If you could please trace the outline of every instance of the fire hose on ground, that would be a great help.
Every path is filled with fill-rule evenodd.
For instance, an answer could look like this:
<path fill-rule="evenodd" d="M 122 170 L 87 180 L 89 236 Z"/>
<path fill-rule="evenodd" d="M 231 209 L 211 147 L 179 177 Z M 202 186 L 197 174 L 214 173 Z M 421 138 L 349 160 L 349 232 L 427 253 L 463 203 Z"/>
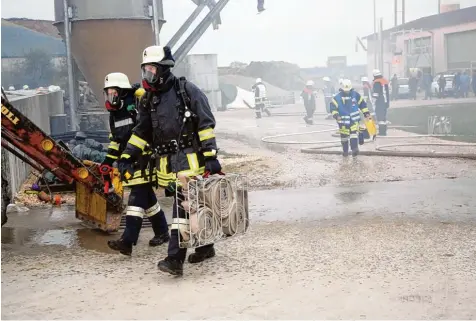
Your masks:
<path fill-rule="evenodd" d="M 476 159 L 476 153 L 454 153 L 432 152 L 391 151 L 387 150 L 388 148 L 404 146 L 437 146 L 460 147 L 476 147 L 476 143 L 398 143 L 376 146 L 374 151 L 360 151 L 359 155 L 368 156 L 383 156 L 406 157 L 446 158 L 453 158 Z M 261 141 L 268 144 L 287 145 L 319 145 L 314 147 L 300 149 L 302 153 L 310 154 L 333 155 L 341 155 L 343 151 L 329 150 L 324 149 L 341 147 L 341 140 L 317 141 L 282 141 L 276 140 L 277 138 L 297 136 L 330 132 L 336 132 L 335 124 L 314 124 L 317 126 L 331 126 L 335 128 L 313 131 L 303 132 L 266 136 L 261 139 Z M 435 137 L 465 137 L 458 135 L 411 135 L 407 136 L 379 136 L 376 140 L 385 139 L 409 139 Z M 402 128 L 410 126 L 389 126 L 389 128 Z M 326 146 L 319 146 L 323 144 Z"/>

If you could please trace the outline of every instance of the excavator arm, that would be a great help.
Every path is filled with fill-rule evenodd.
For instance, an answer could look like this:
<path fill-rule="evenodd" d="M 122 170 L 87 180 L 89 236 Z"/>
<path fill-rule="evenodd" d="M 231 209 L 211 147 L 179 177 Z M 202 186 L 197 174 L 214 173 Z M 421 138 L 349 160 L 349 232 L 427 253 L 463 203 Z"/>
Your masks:
<path fill-rule="evenodd" d="M 117 231 L 119 227 L 123 208 L 122 193 L 121 187 L 115 189 L 115 193 L 104 193 L 104 183 L 98 165 L 89 163 L 85 164 L 68 150 L 49 136 L 11 104 L 2 89 L 1 108 L 1 120 L 2 146 L 11 152 L 19 150 L 26 155 L 24 161 L 37 170 L 41 169 L 50 171 L 62 181 L 70 184 L 76 182 L 76 217 L 81 220 L 90 223 L 96 227 L 108 232 Z M 114 183 L 120 184 L 120 180 L 112 178 Z"/>

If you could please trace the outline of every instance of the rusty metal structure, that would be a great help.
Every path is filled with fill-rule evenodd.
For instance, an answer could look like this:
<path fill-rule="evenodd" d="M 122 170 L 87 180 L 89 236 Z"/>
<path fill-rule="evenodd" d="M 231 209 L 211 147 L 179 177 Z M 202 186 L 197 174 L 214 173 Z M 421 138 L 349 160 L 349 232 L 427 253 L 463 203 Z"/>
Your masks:
<path fill-rule="evenodd" d="M 74 60 L 97 98 L 102 102 L 102 92 L 104 76 L 109 72 L 120 71 L 126 74 L 132 82 L 139 82 L 141 74 L 140 69 L 142 50 L 148 46 L 160 43 L 159 36 L 161 27 L 165 23 L 162 0 L 55 0 L 55 24 L 66 43 L 68 56 L 70 91 L 76 95 L 75 79 L 72 65 Z M 174 53 L 178 65 L 181 62 L 211 24 L 216 31 L 221 23 L 220 12 L 230 0 L 191 0 L 197 7 L 167 44 L 173 48 L 206 6 L 211 10 L 197 27 Z M 118 46 L 118 35 L 123 39 L 127 39 L 127 46 L 121 46 L 121 50 L 117 50 Z M 71 103 L 71 109 L 75 111 L 77 107 L 75 99 Z M 77 124 L 78 120 L 73 118 L 71 123 Z M 71 118 L 76 117 L 73 111 Z"/>
<path fill-rule="evenodd" d="M 1 135 L 2 148 L 4 148 L 30 165 L 41 173 L 47 169 L 65 183 L 75 184 L 76 190 L 76 218 L 89 223 L 93 226 L 107 232 L 113 232 L 119 229 L 123 209 L 122 194 L 122 189 L 117 173 L 111 177 L 116 188 L 116 193 L 104 193 L 104 181 L 99 171 L 98 164 L 84 163 L 75 157 L 65 145 L 57 142 L 43 131 L 29 119 L 16 109 L 8 100 L 2 89 L 1 108 Z"/>

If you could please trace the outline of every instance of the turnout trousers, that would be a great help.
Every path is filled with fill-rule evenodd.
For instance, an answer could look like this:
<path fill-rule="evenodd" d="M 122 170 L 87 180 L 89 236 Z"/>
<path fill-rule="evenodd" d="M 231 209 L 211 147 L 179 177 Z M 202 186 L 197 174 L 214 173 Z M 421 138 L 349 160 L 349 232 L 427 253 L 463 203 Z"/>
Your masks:
<path fill-rule="evenodd" d="M 182 198 L 180 194 L 178 198 L 174 195 L 173 216 L 173 221 L 171 231 L 171 237 L 168 246 L 168 257 L 175 259 L 182 263 L 185 261 L 186 256 L 187 252 L 187 248 L 180 248 L 181 233 L 178 229 L 179 225 L 183 224 L 188 227 L 189 221 L 188 213 L 185 212 L 181 207 L 177 207 L 177 202 L 179 202 L 179 206 Z M 196 254 L 206 253 L 212 249 L 214 245 L 211 244 L 202 246 L 195 249 Z"/>
<path fill-rule="evenodd" d="M 148 218 L 151 223 L 155 236 L 163 235 L 168 233 L 168 227 L 165 215 L 159 204 L 151 184 L 149 183 L 132 186 L 126 211 L 126 226 L 122 238 L 127 244 L 136 244 L 141 230 L 144 216 Z"/>

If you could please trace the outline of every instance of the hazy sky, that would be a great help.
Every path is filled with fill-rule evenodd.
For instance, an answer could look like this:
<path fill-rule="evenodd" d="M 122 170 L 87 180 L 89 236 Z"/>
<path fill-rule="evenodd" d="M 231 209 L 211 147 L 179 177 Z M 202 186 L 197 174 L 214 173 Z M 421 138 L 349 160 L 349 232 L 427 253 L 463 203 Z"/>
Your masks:
<path fill-rule="evenodd" d="M 231 0 L 222 12 L 222 24 L 216 32 L 210 27 L 190 53 L 218 53 L 219 65 L 227 65 L 233 61 L 280 60 L 296 63 L 303 67 L 308 67 L 326 64 L 327 56 L 340 55 L 347 55 L 349 64 L 366 63 L 366 55 L 361 51 L 355 53 L 355 42 L 356 36 L 362 37 L 373 32 L 373 0 L 265 0 L 266 11 L 259 15 L 256 14 L 256 0 Z M 20 17 L 54 20 L 54 0 L 1 0 L 1 18 Z M 167 21 L 162 30 L 161 40 L 164 44 L 170 38 L 196 6 L 189 0 L 164 0 L 164 14 Z M 406 0 L 406 21 L 437 13 L 438 0 Z M 394 23 L 393 10 L 394 0 L 377 0 L 377 15 L 384 18 L 384 28 L 392 27 Z M 476 5 L 476 0 L 459 0 L 462 7 L 472 6 Z M 441 0 L 444 2 L 458 2 L 458 0 Z M 199 19 L 207 14 L 205 9 Z M 198 18 L 194 26 L 200 22 Z"/>

